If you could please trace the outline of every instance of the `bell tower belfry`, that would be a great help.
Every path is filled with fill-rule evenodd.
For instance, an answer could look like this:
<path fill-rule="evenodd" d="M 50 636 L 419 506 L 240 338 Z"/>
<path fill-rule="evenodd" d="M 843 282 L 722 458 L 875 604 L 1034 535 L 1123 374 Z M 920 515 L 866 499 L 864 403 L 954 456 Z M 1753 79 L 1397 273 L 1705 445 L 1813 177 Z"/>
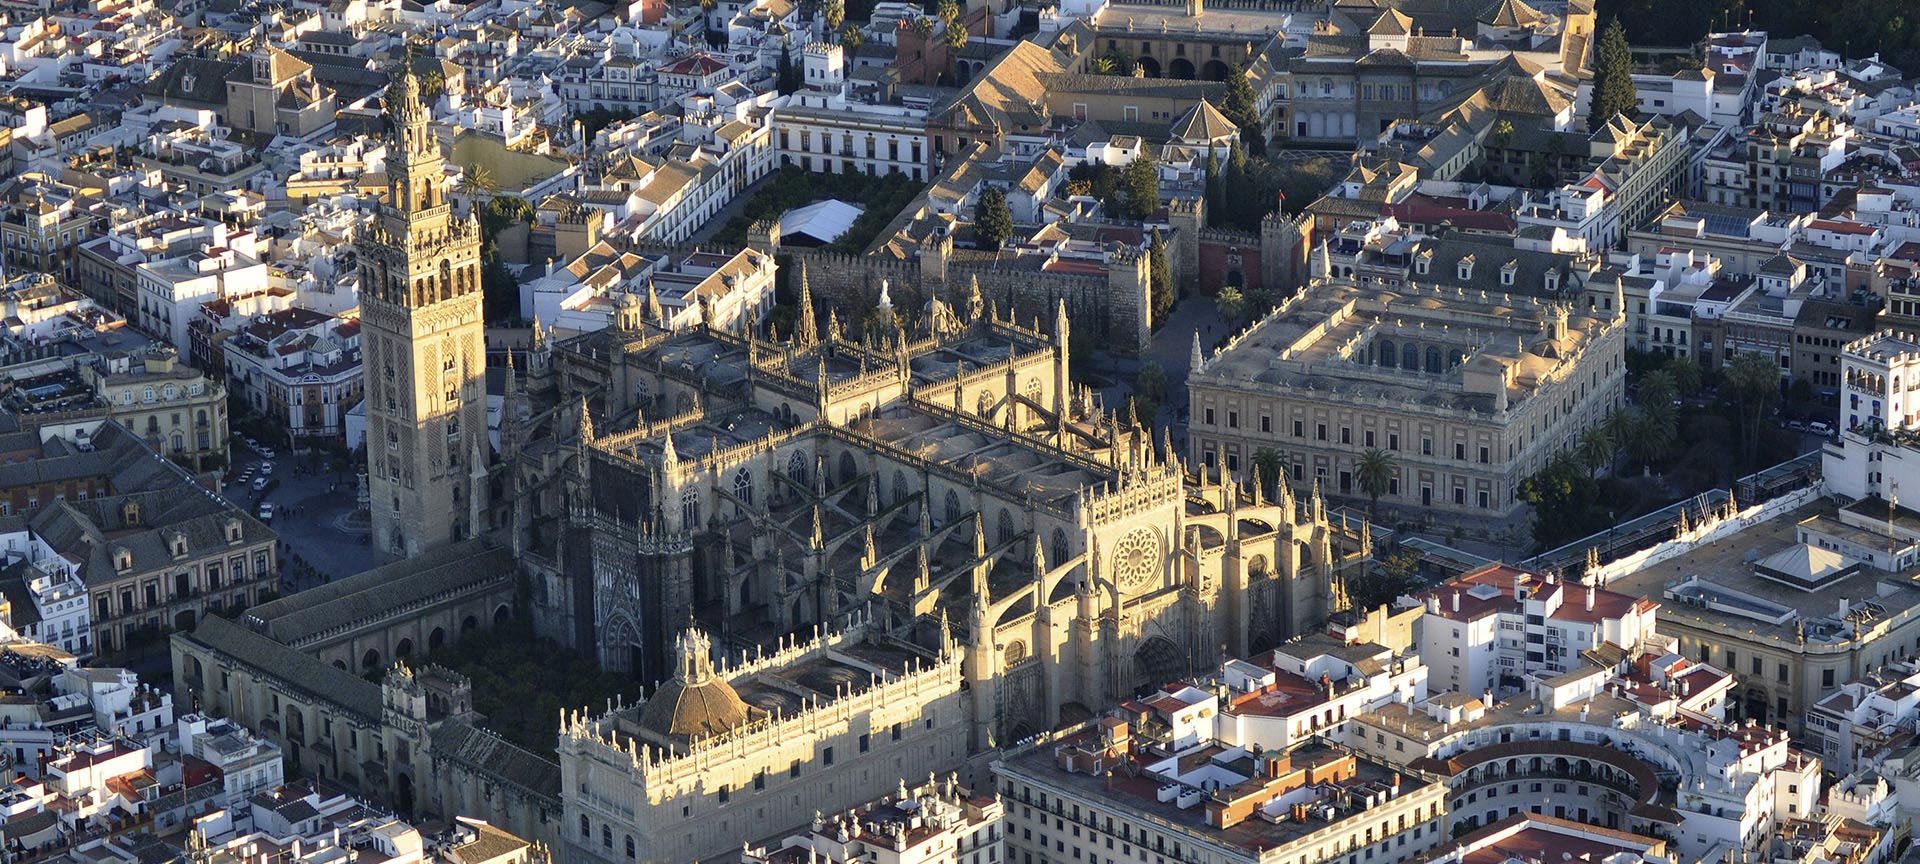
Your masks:
<path fill-rule="evenodd" d="M 374 544 L 390 553 L 410 557 L 435 546 L 476 536 L 487 526 L 476 524 L 487 511 L 486 465 L 467 464 L 488 459 L 479 226 L 471 214 L 463 219 L 451 213 L 440 145 L 430 128 L 415 75 L 404 70 L 390 87 L 387 99 L 390 127 L 386 198 L 377 220 L 357 240 L 360 264 L 369 489 Z"/>

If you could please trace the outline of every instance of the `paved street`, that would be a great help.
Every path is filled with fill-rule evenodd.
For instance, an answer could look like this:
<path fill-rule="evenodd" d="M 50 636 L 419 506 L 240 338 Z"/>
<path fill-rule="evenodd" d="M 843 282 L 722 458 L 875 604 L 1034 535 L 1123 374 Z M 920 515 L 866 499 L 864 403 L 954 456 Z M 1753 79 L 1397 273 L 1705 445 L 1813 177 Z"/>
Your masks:
<path fill-rule="evenodd" d="M 328 470 L 324 461 L 279 452 L 272 478 L 278 482 L 263 493 L 239 481 L 226 485 L 223 494 L 249 512 L 257 514 L 261 503 L 272 503 L 276 511 L 270 526 L 280 535 L 284 591 L 292 592 L 363 571 L 380 563 L 380 555 L 366 542 L 369 532 L 349 522 L 354 509 L 356 480 L 352 472 L 337 474 Z M 236 438 L 233 444 L 235 475 L 260 465 L 262 458 Z M 295 562 L 304 562 L 317 572 L 319 578 L 302 578 L 303 569 Z M 319 470 L 309 470 L 309 464 L 317 465 Z"/>

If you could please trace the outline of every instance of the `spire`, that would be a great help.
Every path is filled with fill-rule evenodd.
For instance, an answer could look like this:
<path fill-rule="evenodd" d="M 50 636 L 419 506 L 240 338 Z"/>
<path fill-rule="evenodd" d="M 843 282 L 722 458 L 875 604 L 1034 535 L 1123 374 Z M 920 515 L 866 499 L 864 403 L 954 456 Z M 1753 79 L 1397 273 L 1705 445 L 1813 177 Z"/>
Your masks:
<path fill-rule="evenodd" d="M 1254 506 L 1261 506 L 1261 500 L 1262 478 L 1259 466 L 1257 462 L 1251 468 L 1249 483 L 1251 490 L 1251 501 Z"/>
<path fill-rule="evenodd" d="M 1331 278 L 1330 250 L 1327 241 L 1323 238 L 1310 254 L 1309 267 L 1309 281 L 1323 281 Z"/>
<path fill-rule="evenodd" d="M 580 441 L 582 445 L 588 444 L 595 440 L 595 430 L 590 416 L 590 412 L 586 397 L 583 395 L 580 400 L 580 412 L 578 430 Z"/>
<path fill-rule="evenodd" d="M 1036 580 L 1042 580 L 1048 571 L 1048 567 L 1042 543 L 1039 535 L 1036 531 L 1033 537 L 1032 544 L 1032 563 Z"/>
<path fill-rule="evenodd" d="M 801 346 L 810 346 L 818 341 L 817 325 L 805 260 L 800 263 L 799 277 L 800 283 L 799 308 L 794 335 L 794 341 Z"/>
<path fill-rule="evenodd" d="M 668 324 L 667 319 L 657 293 L 656 287 L 652 279 L 649 279 L 647 285 L 647 293 L 645 301 L 645 313 L 647 318 L 663 328 L 666 328 Z"/>
<path fill-rule="evenodd" d="M 672 472 L 678 467 L 678 459 L 671 432 L 669 432 L 663 436 L 661 464 L 663 472 Z"/>
<path fill-rule="evenodd" d="M 1064 352 L 1068 349 L 1069 343 L 1070 325 L 1066 305 L 1063 297 L 1057 301 L 1056 315 L 1054 326 L 1055 330 L 1054 335 L 1055 347 Z"/>
<path fill-rule="evenodd" d="M 1199 330 L 1196 328 L 1193 333 L 1189 362 L 1189 374 L 1201 372 L 1204 368 L 1204 361 L 1202 355 L 1202 349 Z"/>
<path fill-rule="evenodd" d="M 974 559 L 984 558 L 986 553 L 986 541 L 983 518 L 977 509 L 973 514 L 972 520 L 973 524 L 973 537 Z"/>
<path fill-rule="evenodd" d="M 971 278 L 966 310 L 968 324 L 979 323 L 983 313 L 983 303 L 977 273 Z"/>
<path fill-rule="evenodd" d="M 831 341 L 836 342 L 840 340 L 842 333 L 841 325 L 837 315 L 837 309 L 830 308 L 827 337 Z"/>
<path fill-rule="evenodd" d="M 810 538 L 811 548 L 817 551 L 824 550 L 825 542 L 822 508 L 817 502 L 812 509 L 812 524 Z"/>

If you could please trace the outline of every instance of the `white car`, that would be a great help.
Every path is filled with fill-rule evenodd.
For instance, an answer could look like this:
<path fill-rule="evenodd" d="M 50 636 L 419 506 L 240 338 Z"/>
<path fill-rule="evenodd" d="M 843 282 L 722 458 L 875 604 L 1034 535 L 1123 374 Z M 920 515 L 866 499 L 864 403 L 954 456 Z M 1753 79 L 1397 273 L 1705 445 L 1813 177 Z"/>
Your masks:
<path fill-rule="evenodd" d="M 275 465 L 272 461 L 264 461 L 259 466 L 259 473 L 262 475 L 270 475 L 274 472 Z"/>
<path fill-rule="evenodd" d="M 276 457 L 276 453 L 271 447 L 262 447 L 258 449 L 260 454 L 263 458 L 270 460 Z"/>
<path fill-rule="evenodd" d="M 257 513 L 259 519 L 264 522 L 271 522 L 274 517 L 274 505 L 271 503 L 262 503 L 259 507 Z"/>
<path fill-rule="evenodd" d="M 264 490 L 268 484 L 269 478 L 265 476 L 261 476 L 254 479 L 252 483 L 252 488 L 256 491 Z"/>

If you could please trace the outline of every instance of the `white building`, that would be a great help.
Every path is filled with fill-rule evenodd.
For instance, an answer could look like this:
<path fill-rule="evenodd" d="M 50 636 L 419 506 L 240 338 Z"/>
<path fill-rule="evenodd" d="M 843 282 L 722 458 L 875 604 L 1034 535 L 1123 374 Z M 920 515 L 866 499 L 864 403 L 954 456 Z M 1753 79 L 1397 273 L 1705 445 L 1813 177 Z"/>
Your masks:
<path fill-rule="evenodd" d="M 1657 603 L 1587 585 L 1575 585 L 1503 565 L 1490 565 L 1446 584 L 1426 596 L 1427 614 L 1421 625 L 1420 656 L 1430 669 L 1429 688 L 1469 695 L 1515 687 L 1529 675 L 1552 676 L 1567 673 L 1581 664 L 1580 653 L 1608 644 L 1625 649 L 1635 648 L 1654 634 Z"/>
<path fill-rule="evenodd" d="M 201 304 L 211 301 L 265 293 L 268 288 L 268 268 L 256 258 L 225 246 L 211 245 L 181 256 L 140 263 L 135 267 L 139 308 L 138 327 L 166 341 L 183 355 L 191 353 L 189 327 Z"/>
<path fill-rule="evenodd" d="M 998 864 L 1003 861 L 1003 806 L 992 794 L 974 797 L 950 778 L 909 789 L 903 780 L 897 794 L 859 807 L 853 812 L 815 818 L 807 830 L 741 852 L 740 864 Z"/>

